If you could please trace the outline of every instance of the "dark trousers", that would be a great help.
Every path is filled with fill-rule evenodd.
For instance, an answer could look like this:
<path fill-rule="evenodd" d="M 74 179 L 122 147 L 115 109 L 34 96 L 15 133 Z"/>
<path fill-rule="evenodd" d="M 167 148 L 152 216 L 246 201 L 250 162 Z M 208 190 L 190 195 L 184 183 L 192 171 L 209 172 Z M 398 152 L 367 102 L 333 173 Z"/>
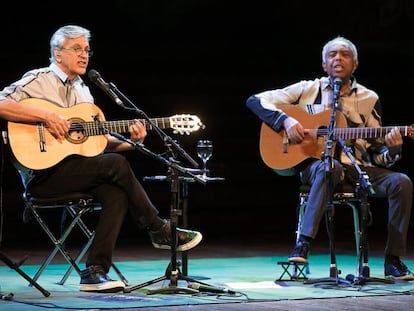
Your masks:
<path fill-rule="evenodd" d="M 407 237 L 410 219 L 412 204 L 413 186 L 411 180 L 407 175 L 378 167 L 364 167 L 363 169 L 367 174 L 375 192 L 374 196 L 380 198 L 386 198 L 388 201 L 388 235 L 385 250 L 385 254 L 400 256 L 406 255 Z M 317 234 L 321 220 L 325 212 L 331 193 L 327 193 L 327 189 L 332 191 L 339 182 L 349 178 L 355 180 L 355 174 L 348 174 L 353 167 L 348 167 L 347 171 L 338 161 L 333 160 L 333 170 L 326 169 L 326 163 L 322 161 L 318 160 L 312 163 L 301 172 L 301 179 L 304 184 L 312 185 L 305 211 L 301 234 L 314 238 Z M 331 187 L 327 187 L 327 174 L 332 182 Z"/>
<path fill-rule="evenodd" d="M 158 211 L 148 197 L 141 184 L 135 176 L 127 160 L 119 153 L 106 153 L 95 157 L 74 157 L 63 161 L 48 171 L 40 173 L 28 186 L 28 191 L 35 196 L 46 196 L 57 195 L 72 192 L 84 192 L 92 194 L 98 202 L 102 204 L 102 209 L 100 213 L 96 228 L 96 236 L 90 248 L 86 262 L 86 266 L 93 265 L 101 265 L 108 272 L 112 261 L 112 254 L 125 216 L 128 210 L 139 227 L 148 228 L 158 215 Z"/>

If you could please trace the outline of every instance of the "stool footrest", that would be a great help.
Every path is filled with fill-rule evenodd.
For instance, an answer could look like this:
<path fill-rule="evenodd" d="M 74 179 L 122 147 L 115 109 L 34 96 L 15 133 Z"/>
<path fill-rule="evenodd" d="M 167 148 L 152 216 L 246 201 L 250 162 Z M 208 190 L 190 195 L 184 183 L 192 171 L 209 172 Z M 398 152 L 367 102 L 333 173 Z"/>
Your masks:
<path fill-rule="evenodd" d="M 282 278 L 286 275 L 289 277 L 288 281 L 291 281 L 304 280 L 308 279 L 306 275 L 305 270 L 308 266 L 308 263 L 302 263 L 286 261 L 280 261 L 276 263 L 281 266 L 283 270 L 282 274 L 280 276 L 277 280 L 280 281 L 285 279 Z M 292 267 L 292 272 L 288 270 Z"/>

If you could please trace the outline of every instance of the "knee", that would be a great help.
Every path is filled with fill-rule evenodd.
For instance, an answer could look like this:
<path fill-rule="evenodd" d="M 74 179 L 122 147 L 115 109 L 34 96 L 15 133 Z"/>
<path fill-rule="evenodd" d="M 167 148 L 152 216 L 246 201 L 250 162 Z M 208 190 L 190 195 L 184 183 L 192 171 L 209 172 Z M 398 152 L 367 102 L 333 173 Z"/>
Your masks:
<path fill-rule="evenodd" d="M 397 186 L 400 191 L 401 192 L 412 193 L 413 189 L 413 185 L 411 180 L 407 175 L 402 173 L 398 173 L 394 184 L 397 185 Z"/>
<path fill-rule="evenodd" d="M 126 171 L 130 172 L 130 166 L 128 161 L 123 155 L 116 153 L 110 153 L 108 158 L 108 162 L 110 163 L 110 170 L 116 174 L 120 174 L 123 175 Z"/>
<path fill-rule="evenodd" d="M 406 194 L 412 196 L 413 186 L 411 179 L 405 174 L 401 173 L 394 173 L 396 174 L 392 174 L 392 178 L 390 179 L 388 183 L 387 190 L 386 190 L 389 195 L 402 195 Z"/>

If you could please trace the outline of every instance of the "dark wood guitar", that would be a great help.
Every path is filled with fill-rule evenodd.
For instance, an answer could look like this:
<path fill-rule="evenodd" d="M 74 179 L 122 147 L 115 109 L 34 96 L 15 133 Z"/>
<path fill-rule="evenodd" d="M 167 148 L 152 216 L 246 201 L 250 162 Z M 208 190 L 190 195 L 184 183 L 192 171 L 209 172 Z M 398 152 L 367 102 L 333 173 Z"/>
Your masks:
<path fill-rule="evenodd" d="M 325 145 L 328 134 L 328 128 L 332 112 L 330 109 L 314 115 L 308 113 L 301 108 L 294 105 L 283 105 L 278 107 L 290 116 L 298 120 L 309 133 L 307 134 L 302 142 L 298 144 L 292 143 L 288 140 L 286 132 L 283 130 L 277 132 L 265 123 L 262 123 L 260 135 L 260 151 L 262 159 L 266 165 L 273 169 L 281 175 L 289 175 L 294 172 L 294 168 L 311 158 L 320 159 L 325 149 Z M 380 127 L 347 128 L 345 116 L 340 112 L 336 112 L 336 126 L 334 130 L 334 136 L 345 139 L 370 138 L 383 137 L 396 126 Z M 408 126 L 397 126 L 403 136 L 413 137 L 413 125 Z"/>

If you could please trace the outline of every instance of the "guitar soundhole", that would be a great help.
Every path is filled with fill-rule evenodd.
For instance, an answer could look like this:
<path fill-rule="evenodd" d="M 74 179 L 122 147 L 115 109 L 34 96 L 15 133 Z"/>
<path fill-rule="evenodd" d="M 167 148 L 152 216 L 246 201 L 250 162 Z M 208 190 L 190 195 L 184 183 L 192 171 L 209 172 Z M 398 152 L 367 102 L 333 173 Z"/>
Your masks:
<path fill-rule="evenodd" d="M 74 119 L 70 119 L 71 123 L 70 129 L 67 135 L 66 134 L 66 139 L 70 142 L 76 144 L 80 144 L 86 141 L 87 137 L 89 137 L 85 134 L 85 130 L 83 126 L 83 120 L 75 118 Z"/>

